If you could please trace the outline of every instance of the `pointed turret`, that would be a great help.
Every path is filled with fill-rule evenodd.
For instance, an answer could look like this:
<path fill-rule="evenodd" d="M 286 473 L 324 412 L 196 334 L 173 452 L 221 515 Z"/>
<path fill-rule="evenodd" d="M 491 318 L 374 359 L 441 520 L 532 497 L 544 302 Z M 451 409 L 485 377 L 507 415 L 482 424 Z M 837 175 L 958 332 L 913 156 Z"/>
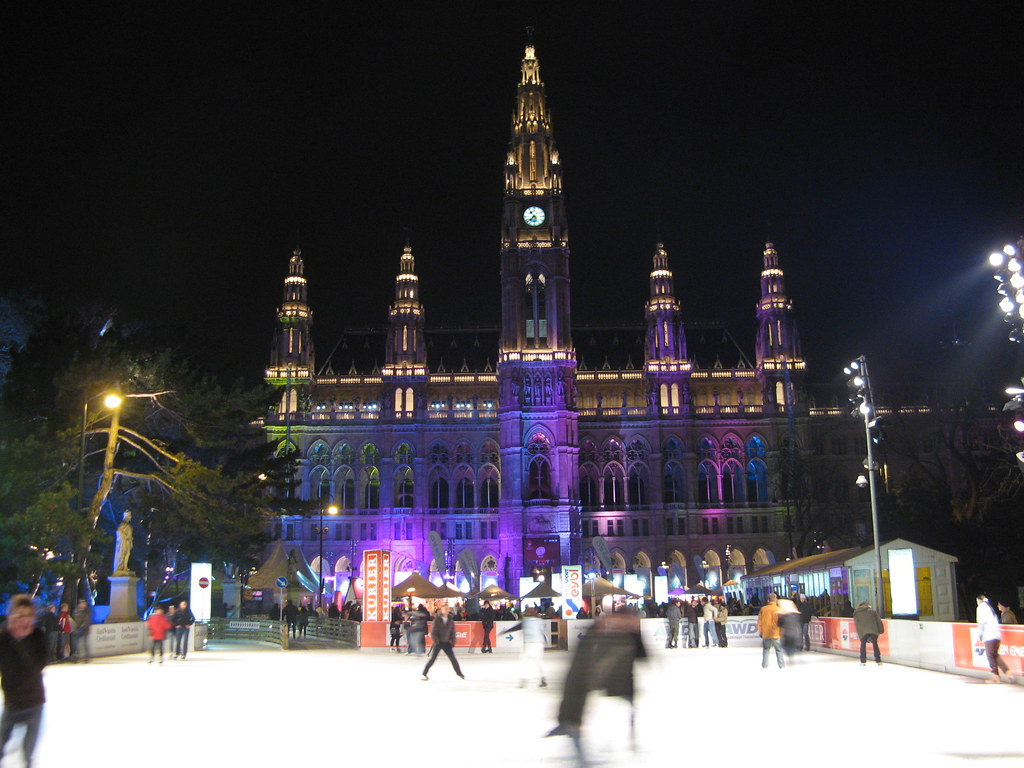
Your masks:
<path fill-rule="evenodd" d="M 669 270 L 667 253 L 662 243 L 657 243 L 653 258 L 653 266 L 650 276 L 650 298 L 647 303 L 646 312 L 648 330 L 646 351 L 648 364 L 662 362 L 690 365 L 687 359 L 686 344 L 681 321 L 680 305 L 674 294 L 674 286 L 673 273 Z M 654 366 L 660 370 L 662 366 Z"/>
<path fill-rule="evenodd" d="M 759 325 L 756 343 L 756 356 L 757 364 L 763 375 L 766 388 L 766 400 L 774 400 L 779 406 L 794 401 L 791 376 L 806 369 L 806 364 L 803 356 L 792 301 L 785 295 L 784 274 L 779 264 L 778 255 L 772 243 L 767 242 L 763 254 L 763 267 L 761 275 L 761 296 L 757 309 Z"/>
<path fill-rule="evenodd" d="M 313 339 L 311 334 L 312 322 L 312 312 L 307 302 L 307 282 L 304 276 L 304 266 L 300 249 L 296 247 L 289 261 L 288 274 L 284 282 L 283 301 L 277 312 L 277 324 L 271 349 L 270 364 L 265 374 L 268 383 L 280 385 L 307 382 L 311 380 L 315 363 Z"/>
<path fill-rule="evenodd" d="M 389 316 L 389 329 L 386 348 L 386 372 L 395 374 L 402 373 L 415 373 L 426 374 L 426 357 L 424 337 L 424 310 L 419 300 L 418 277 L 415 272 L 415 262 L 411 246 L 406 245 L 400 259 L 400 267 L 395 284 L 395 300 L 391 306 Z"/>
<path fill-rule="evenodd" d="M 647 336 L 645 368 L 648 378 L 649 402 L 658 404 L 659 412 L 666 415 L 679 415 L 688 399 L 684 393 L 688 386 L 688 376 L 692 366 L 688 358 L 679 302 L 674 295 L 674 284 L 673 273 L 669 270 L 667 253 L 662 243 L 657 243 L 653 257 L 653 264 L 650 276 L 650 297 L 646 306 Z"/>

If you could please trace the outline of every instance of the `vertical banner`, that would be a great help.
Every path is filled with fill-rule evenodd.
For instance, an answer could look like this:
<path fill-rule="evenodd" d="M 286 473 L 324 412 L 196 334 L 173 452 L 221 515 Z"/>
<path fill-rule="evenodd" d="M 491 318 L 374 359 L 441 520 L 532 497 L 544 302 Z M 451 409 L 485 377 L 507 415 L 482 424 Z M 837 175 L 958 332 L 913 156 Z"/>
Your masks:
<path fill-rule="evenodd" d="M 211 615 L 212 595 L 212 567 L 210 563 L 191 563 L 190 596 L 189 602 L 196 621 L 205 623 L 209 621 Z"/>
<path fill-rule="evenodd" d="M 891 606 L 891 614 L 895 616 L 917 616 L 918 610 L 916 573 L 912 549 L 889 549 L 888 554 L 888 560 L 890 580 Z"/>
<path fill-rule="evenodd" d="M 563 599 L 563 619 L 577 619 L 579 610 L 582 606 L 582 566 L 578 565 L 561 566 L 561 588 Z"/>
<path fill-rule="evenodd" d="M 391 574 L 390 551 L 386 550 L 373 549 L 363 551 L 364 596 L 363 617 L 365 621 L 390 621 L 390 606 Z"/>

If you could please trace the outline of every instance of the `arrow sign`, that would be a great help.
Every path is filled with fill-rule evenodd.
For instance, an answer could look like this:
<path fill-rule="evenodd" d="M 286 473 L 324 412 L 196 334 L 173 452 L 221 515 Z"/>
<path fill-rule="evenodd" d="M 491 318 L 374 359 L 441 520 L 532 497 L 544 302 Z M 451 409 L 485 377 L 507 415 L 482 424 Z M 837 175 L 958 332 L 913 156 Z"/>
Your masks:
<path fill-rule="evenodd" d="M 281 576 L 276 579 L 276 586 L 281 589 L 287 588 L 288 583 L 287 577 Z"/>

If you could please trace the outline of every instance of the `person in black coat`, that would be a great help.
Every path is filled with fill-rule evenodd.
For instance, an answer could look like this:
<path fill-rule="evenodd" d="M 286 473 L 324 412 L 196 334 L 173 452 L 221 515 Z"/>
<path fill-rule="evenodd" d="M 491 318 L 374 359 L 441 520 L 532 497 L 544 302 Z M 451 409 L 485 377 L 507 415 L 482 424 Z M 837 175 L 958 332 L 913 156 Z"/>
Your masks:
<path fill-rule="evenodd" d="M 480 614 L 482 624 L 483 634 L 481 649 L 481 653 L 493 653 L 490 636 L 494 626 L 496 614 L 489 601 L 485 601 Z"/>
<path fill-rule="evenodd" d="M 635 609 L 627 608 L 613 612 L 603 612 L 593 627 L 583 636 L 571 662 L 558 712 L 558 724 L 546 736 L 568 735 L 572 739 L 580 762 L 585 764 L 581 738 L 581 729 L 587 696 L 592 691 L 603 691 L 605 696 L 620 697 L 630 704 L 629 728 L 631 745 L 635 748 L 634 669 L 636 660 L 646 658 L 647 654 L 641 636 L 639 615 Z"/>
<path fill-rule="evenodd" d="M 13 596 L 10 600 L 6 622 L 0 630 L 0 680 L 5 701 L 0 721 L 0 757 L 16 724 L 24 726 L 22 749 L 25 766 L 31 765 L 33 753 L 40 729 L 45 701 L 45 692 L 42 671 L 47 662 L 47 642 L 43 630 L 35 625 L 35 609 L 31 597 L 22 594 Z"/>
<path fill-rule="evenodd" d="M 457 676 L 461 679 L 465 679 L 453 650 L 456 640 L 455 618 L 451 613 L 450 607 L 446 604 L 442 604 L 439 611 L 434 617 L 431 628 L 432 651 L 422 673 L 422 680 L 427 682 L 429 671 L 440 652 L 445 652 Z"/>

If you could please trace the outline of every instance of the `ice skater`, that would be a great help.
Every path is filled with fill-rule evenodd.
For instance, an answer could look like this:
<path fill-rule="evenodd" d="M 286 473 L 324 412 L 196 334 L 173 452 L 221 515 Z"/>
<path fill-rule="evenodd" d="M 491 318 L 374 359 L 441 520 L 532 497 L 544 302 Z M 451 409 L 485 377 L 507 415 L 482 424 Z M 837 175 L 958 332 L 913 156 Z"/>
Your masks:
<path fill-rule="evenodd" d="M 535 674 L 539 681 L 539 687 L 543 688 L 547 686 L 546 678 L 543 663 L 543 656 L 547 641 L 544 631 L 543 620 L 538 616 L 536 608 L 531 606 L 524 613 L 523 620 L 506 631 L 510 632 L 523 630 L 523 642 L 521 658 L 522 667 L 520 688 L 526 687 L 529 679 Z"/>
<path fill-rule="evenodd" d="M 459 678 L 465 679 L 453 650 L 456 639 L 455 621 L 450 608 L 447 604 L 442 604 L 438 614 L 434 617 L 430 632 L 432 644 L 432 650 L 422 674 L 422 681 L 429 681 L 428 673 L 442 649 L 449 659 L 454 670 Z"/>

